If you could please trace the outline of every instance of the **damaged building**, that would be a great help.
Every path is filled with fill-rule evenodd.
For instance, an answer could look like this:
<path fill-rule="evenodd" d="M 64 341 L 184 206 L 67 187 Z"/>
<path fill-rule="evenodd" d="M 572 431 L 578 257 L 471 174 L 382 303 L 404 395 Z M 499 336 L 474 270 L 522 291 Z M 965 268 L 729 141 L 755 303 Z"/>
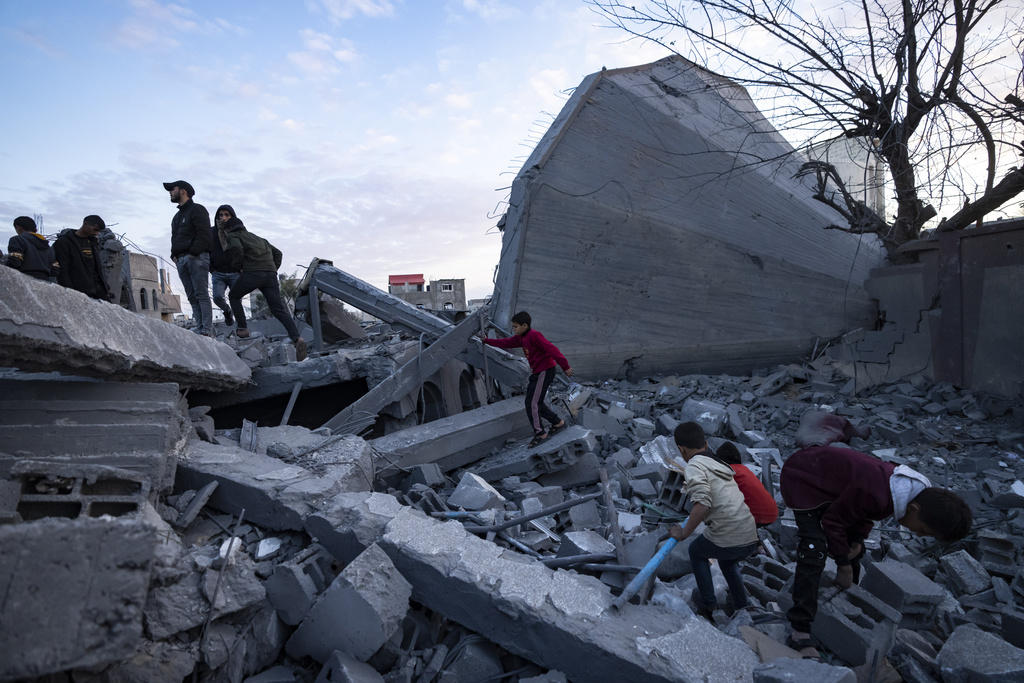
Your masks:
<path fill-rule="evenodd" d="M 921 245 L 921 266 L 876 271 L 878 249 L 836 232 L 810 230 L 816 209 L 785 172 L 771 179 L 754 166 L 730 179 L 745 186 L 729 196 L 764 197 L 764 206 L 718 206 L 741 232 L 714 231 L 706 189 L 651 188 L 652 157 L 685 158 L 700 136 L 721 140 L 747 125 L 756 156 L 781 143 L 738 88 L 675 59 L 591 76 L 559 119 L 547 162 L 531 159 L 515 187 L 535 203 L 510 213 L 495 303 L 450 322 L 316 258 L 301 279 L 295 310 L 311 353 L 300 363 L 277 321 L 252 321 L 250 338 L 239 340 L 221 326 L 214 340 L 0 267 L 0 433 L 0 681 L 107 682 L 355 683 L 813 681 L 1007 681 L 1024 679 L 1024 415 L 1018 345 L 995 361 L 985 354 L 974 320 L 1004 336 L 1017 323 L 998 320 L 1004 305 L 977 281 L 1019 282 L 1022 252 L 992 247 L 1019 239 L 1007 226 L 975 233 L 988 250 Z M 943 545 L 882 520 L 865 542 L 864 574 L 858 585 L 839 591 L 830 559 L 813 630 L 822 661 L 804 659 L 787 645 L 797 526 L 777 491 L 803 415 L 829 411 L 863 427 L 850 446 L 886 462 L 909 465 L 969 502 L 975 525 L 966 539 Z M 758 532 L 762 550 L 741 562 L 752 608 L 732 610 L 721 573 L 714 569 L 719 608 L 708 620 L 696 614 L 686 541 L 673 548 L 648 581 L 632 585 L 689 506 L 672 432 L 686 420 L 700 423 L 714 448 L 729 440 L 783 509 L 779 519 Z M 511 309 L 529 308 L 584 375 L 582 382 L 556 381 L 548 402 L 571 426 L 531 449 L 522 396 L 530 370 L 522 357 L 482 344 Z M 594 178 L 526 183 L 555 169 L 565 151 L 594 152 L 572 128 L 633 103 L 618 181 L 595 192 Z M 960 324 L 959 366 L 930 334 L 953 324 L 931 294 L 956 272 L 980 314 Z M 541 256 L 553 243 L 583 250 L 558 263 L 576 304 L 541 318 L 540 278 L 554 277 Z M 648 363 L 674 364 L 685 356 L 717 372 L 742 358 L 752 369 L 726 373 L 647 371 Z M 557 230 L 541 205 L 595 217 L 590 242 L 581 242 L 584 222 Z M 735 285 L 763 289 L 763 301 L 722 303 L 716 281 L 731 274 Z M 609 253 L 627 226 L 650 229 L 636 246 Z M 656 220 L 639 209 L 638 193 L 664 203 Z M 347 305 L 380 321 L 364 328 L 344 311 Z M 775 336 L 804 307 L 799 334 Z M 813 341 L 846 334 L 841 353 Z M 880 306 L 887 322 L 858 332 Z M 599 351 L 568 342 L 608 338 Z M 884 286 L 884 272 L 898 279 L 901 295 Z M 684 255 L 691 270 L 669 267 Z"/>

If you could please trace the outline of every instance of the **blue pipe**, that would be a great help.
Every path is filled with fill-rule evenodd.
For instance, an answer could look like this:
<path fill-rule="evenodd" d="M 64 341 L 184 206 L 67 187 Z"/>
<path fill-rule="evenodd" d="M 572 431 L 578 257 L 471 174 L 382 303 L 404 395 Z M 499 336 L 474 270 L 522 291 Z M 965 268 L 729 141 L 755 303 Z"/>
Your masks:
<path fill-rule="evenodd" d="M 620 596 L 615 599 L 612 604 L 616 609 L 620 608 L 634 595 L 639 591 L 642 586 L 654 573 L 659 565 L 668 555 L 678 542 L 676 539 L 670 537 L 662 547 L 626 587 Z"/>

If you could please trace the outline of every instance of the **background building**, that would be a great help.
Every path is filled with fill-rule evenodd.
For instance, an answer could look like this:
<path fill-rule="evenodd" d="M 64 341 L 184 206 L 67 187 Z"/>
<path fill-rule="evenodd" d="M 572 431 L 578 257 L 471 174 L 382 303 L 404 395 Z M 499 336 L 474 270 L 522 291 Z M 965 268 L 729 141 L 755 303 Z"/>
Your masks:
<path fill-rule="evenodd" d="M 405 275 L 390 275 L 388 292 L 417 307 L 436 313 L 450 312 L 455 313 L 469 311 L 466 300 L 464 279 L 448 279 L 432 280 L 427 284 L 423 274 L 409 274 Z"/>
<path fill-rule="evenodd" d="M 129 310 L 147 316 L 173 323 L 176 314 L 181 314 L 180 296 L 171 292 L 169 280 L 165 269 L 158 269 L 155 257 L 142 253 L 129 252 L 123 272 L 124 286 L 129 296 Z"/>

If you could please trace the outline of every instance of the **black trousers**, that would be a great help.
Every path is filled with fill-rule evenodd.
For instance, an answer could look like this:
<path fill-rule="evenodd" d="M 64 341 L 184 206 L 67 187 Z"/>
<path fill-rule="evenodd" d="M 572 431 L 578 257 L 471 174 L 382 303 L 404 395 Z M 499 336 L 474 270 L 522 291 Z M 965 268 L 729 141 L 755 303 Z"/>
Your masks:
<path fill-rule="evenodd" d="M 797 526 L 798 542 L 796 565 L 793 588 L 793 607 L 786 613 L 793 630 L 809 633 L 817 612 L 820 581 L 828 555 L 826 537 L 821 525 L 821 518 L 828 508 L 827 505 L 815 510 L 794 512 Z M 861 554 L 851 560 L 854 584 L 860 581 L 860 559 L 864 551 L 862 546 Z"/>
<path fill-rule="evenodd" d="M 242 273 L 231 287 L 229 293 L 229 300 L 238 329 L 247 329 L 247 324 L 241 299 L 246 295 L 258 289 L 263 295 L 270 311 L 283 325 L 292 341 L 297 340 L 299 336 L 297 328 L 293 318 L 289 315 L 281 297 L 277 273 L 272 271 L 253 271 Z"/>
<path fill-rule="evenodd" d="M 545 402 L 546 394 L 556 374 L 557 368 L 553 367 L 540 373 L 531 374 L 525 397 L 525 406 L 528 418 L 536 434 L 540 434 L 546 431 L 542 426 L 541 417 L 546 420 L 552 425 L 556 424 L 562 420 Z"/>

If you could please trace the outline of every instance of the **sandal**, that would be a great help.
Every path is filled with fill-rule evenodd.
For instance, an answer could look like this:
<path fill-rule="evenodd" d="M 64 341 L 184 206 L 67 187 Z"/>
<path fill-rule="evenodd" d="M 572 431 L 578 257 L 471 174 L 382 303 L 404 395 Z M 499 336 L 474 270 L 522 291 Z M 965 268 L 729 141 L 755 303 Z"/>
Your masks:
<path fill-rule="evenodd" d="M 553 435 L 558 433 L 567 428 L 567 424 L 565 420 L 561 420 L 563 421 L 558 425 L 554 425 L 550 427 L 547 433 L 549 437 Z"/>
<path fill-rule="evenodd" d="M 812 637 L 798 639 L 794 639 L 792 635 L 786 637 L 785 645 L 801 654 L 802 659 L 821 662 L 821 655 L 817 652 L 818 642 Z M 806 654 L 802 654 L 802 650 L 811 648 L 816 650 L 815 655 Z"/>
<path fill-rule="evenodd" d="M 528 448 L 533 448 L 541 444 L 548 436 L 548 432 L 543 432 L 535 435 L 528 445 Z"/>

